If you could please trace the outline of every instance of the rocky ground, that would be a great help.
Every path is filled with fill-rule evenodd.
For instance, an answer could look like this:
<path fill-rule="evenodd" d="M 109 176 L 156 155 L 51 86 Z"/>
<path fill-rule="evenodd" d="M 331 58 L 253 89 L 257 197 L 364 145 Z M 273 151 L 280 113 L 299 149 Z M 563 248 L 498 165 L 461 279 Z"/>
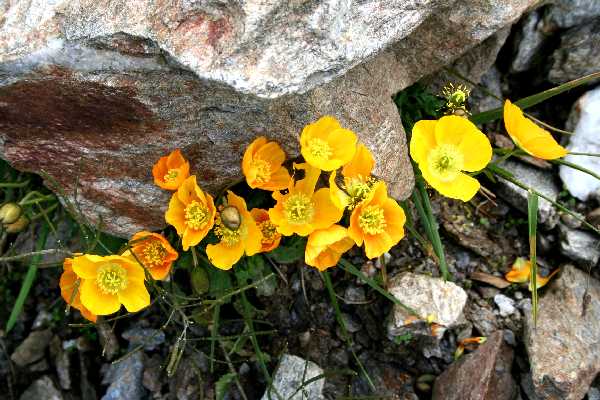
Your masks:
<path fill-rule="evenodd" d="M 236 301 L 221 306 L 218 342 L 211 346 L 211 318 L 198 312 L 187 331 L 185 348 L 175 372 L 168 368 L 182 329 L 177 324 L 161 329 L 168 315 L 156 304 L 137 315 L 95 325 L 83 324 L 73 312 L 66 316 L 58 288 L 59 268 L 42 269 L 16 327 L 8 334 L 0 332 L 0 398 L 28 400 L 49 399 L 268 399 L 267 386 L 258 358 L 264 356 L 273 377 L 273 388 L 286 399 L 525 399 L 600 399 L 600 382 L 594 381 L 600 369 L 600 238 L 568 214 L 555 210 L 548 202 L 540 201 L 538 244 L 539 262 L 544 276 L 559 267 L 561 271 L 540 291 L 538 324 L 532 322 L 530 293 L 525 286 L 509 285 L 501 279 L 518 256 L 528 257 L 526 192 L 499 178 L 495 183 L 481 176 L 482 184 L 497 197 L 489 199 L 481 196 L 466 204 L 431 195 L 454 282 L 443 282 L 428 250 L 411 234 L 389 253 L 382 279 L 382 266 L 351 252 L 346 258 L 368 275 L 380 280 L 394 296 L 424 315 L 434 315 L 433 324 L 407 324 L 407 313 L 340 268 L 330 272 L 346 329 L 341 329 L 321 275 L 302 263 L 278 264 L 276 287 L 247 293 L 262 355 L 255 351 Z M 596 1 L 562 1 L 533 10 L 507 31 L 499 33 L 454 63 L 454 69 L 483 85 L 496 96 L 517 99 L 600 70 L 600 7 Z M 504 162 L 504 169 L 551 198 L 562 202 L 600 229 L 600 181 L 567 168 L 525 159 Z M 562 136 L 563 143 L 572 151 L 600 153 L 600 87 L 591 84 L 554 98 L 531 110 L 537 118 L 575 134 Z M 7 300 L 0 309 L 1 320 L 8 316 L 25 266 L 15 263 L 0 269 L 0 295 Z M 471 101 L 474 109 L 483 110 L 500 105 L 499 101 L 474 86 Z M 455 361 L 455 352 L 461 340 L 483 336 L 488 339 Z M 26 252 L 32 248 L 35 225 L 15 239 L 14 245 Z M 600 158 L 569 156 L 568 160 L 600 173 Z M 489 124 L 485 130 L 496 143 L 506 143 L 501 124 Z M 448 78 L 443 71 L 421 81 L 426 87 L 435 88 Z M 58 239 L 66 243 L 75 240 L 67 224 L 59 225 Z"/>

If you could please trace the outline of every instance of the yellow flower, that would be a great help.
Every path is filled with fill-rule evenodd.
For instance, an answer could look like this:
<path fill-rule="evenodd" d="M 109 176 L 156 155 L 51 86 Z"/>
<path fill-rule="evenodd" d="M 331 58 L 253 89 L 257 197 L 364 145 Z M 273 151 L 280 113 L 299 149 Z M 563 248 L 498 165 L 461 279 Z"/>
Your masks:
<path fill-rule="evenodd" d="M 320 271 L 324 271 L 328 268 L 336 265 L 344 253 L 354 246 L 354 241 L 348 235 L 347 229 L 339 225 L 332 225 L 329 228 L 315 231 L 309 235 L 305 251 L 305 260 L 306 264 L 315 267 Z"/>
<path fill-rule="evenodd" d="M 277 226 L 277 230 L 284 236 L 289 236 L 295 234 L 306 236 L 316 230 L 327 228 L 341 219 L 343 212 L 332 201 L 327 187 L 314 191 L 320 174 L 320 170 L 307 164 L 307 163 L 297 165 L 293 168 L 305 170 L 305 177 L 297 182 L 291 182 L 287 193 L 274 192 L 273 197 L 276 201 L 276 205 L 269 210 L 269 216 L 272 222 Z"/>
<path fill-rule="evenodd" d="M 189 164 L 182 155 L 179 149 L 176 149 L 167 156 L 161 157 L 157 163 L 153 167 L 152 171 L 155 184 L 164 189 L 173 191 L 179 189 L 178 188 L 189 175 Z"/>
<path fill-rule="evenodd" d="M 182 237 L 182 246 L 184 251 L 188 250 L 190 246 L 195 246 L 205 237 L 213 226 L 216 212 L 212 196 L 203 192 L 196 182 L 196 177 L 192 175 L 184 181 L 177 191 L 171 198 L 168 209 L 165 215 L 166 222 L 175 227 L 180 237 Z"/>
<path fill-rule="evenodd" d="M 95 323 L 98 317 L 94 314 L 81 303 L 80 294 L 80 289 L 81 281 L 77 275 L 73 271 L 72 265 L 73 259 L 71 258 L 65 258 L 63 265 L 63 272 L 60 278 L 59 284 L 62 298 L 72 307 L 79 310 L 84 318 Z"/>
<path fill-rule="evenodd" d="M 170 271 L 172 264 L 178 257 L 178 253 L 162 235 L 156 233 L 145 231 L 141 231 L 132 236 L 130 241 L 131 247 L 131 251 L 136 256 L 133 258 L 142 263 L 154 280 L 162 280 L 166 278 Z"/>
<path fill-rule="evenodd" d="M 402 208 L 398 205 L 396 201 L 387 196 L 387 189 L 384 181 L 379 181 L 367 198 L 354 209 L 350 218 L 350 225 L 347 232 L 359 247 L 364 243 L 366 256 L 370 259 L 378 257 L 388 251 L 404 237 L 404 231 L 403 227 L 406 220 L 405 214 Z"/>
<path fill-rule="evenodd" d="M 218 217 L 214 232 L 221 241 L 217 244 L 211 244 L 207 245 L 206 252 L 208 257 L 212 264 L 221 269 L 228 270 L 245 254 L 251 256 L 261 251 L 262 245 L 262 236 L 261 231 L 248 211 L 244 199 L 236 195 L 232 192 L 228 190 L 227 201 L 227 207 L 222 210 Z M 224 214 L 227 209 L 229 215 Z"/>
<path fill-rule="evenodd" d="M 531 269 L 531 261 L 521 257 L 518 257 L 515 261 L 510 271 L 505 274 L 505 279 L 510 282 L 517 283 L 524 283 L 530 281 Z M 546 277 L 541 277 L 538 272 L 536 276 L 536 285 L 538 289 L 546 285 L 550 280 L 560 269 L 556 269 Z M 529 290 L 531 290 L 531 281 L 529 284 Z"/>
<path fill-rule="evenodd" d="M 285 160 L 285 154 L 279 145 L 274 142 L 268 142 L 265 137 L 257 137 L 248 147 L 244 154 L 242 162 L 242 169 L 248 184 L 251 188 L 256 188 L 273 191 L 283 189 L 287 187 L 291 178 L 288 172 L 282 165 Z"/>
<path fill-rule="evenodd" d="M 114 255 L 108 256 L 84 255 L 73 258 L 72 265 L 73 270 L 82 281 L 79 288 L 81 303 L 92 313 L 98 315 L 107 315 L 117 312 L 123 303 L 128 312 L 136 312 L 150 305 L 150 296 L 144 284 L 144 269 L 136 262 L 129 257 Z"/>
<path fill-rule="evenodd" d="M 339 188 L 336 182 L 336 171 L 331 172 L 329 180 L 330 188 L 330 193 L 332 200 L 337 207 L 343 209 L 347 207 L 352 209 L 366 198 L 373 188 L 377 181 L 370 176 L 375 165 L 375 161 L 371 153 L 365 145 L 359 144 L 352 160 L 342 168 L 343 182 L 343 190 Z"/>
<path fill-rule="evenodd" d="M 504 121 L 506 130 L 516 145 L 529 154 L 535 157 L 547 160 L 551 160 L 563 157 L 569 152 L 566 149 L 558 144 L 549 132 L 535 124 L 534 122 L 524 116 L 522 110 L 507 99 L 504 106 Z"/>
<path fill-rule="evenodd" d="M 262 247 L 260 252 L 268 252 L 278 247 L 280 243 L 282 235 L 277 231 L 276 225 L 272 223 L 269 217 L 268 211 L 263 209 L 255 208 L 250 211 L 250 212 L 256 223 L 261 231 L 262 235 Z"/>
<path fill-rule="evenodd" d="M 468 201 L 476 194 L 480 187 L 479 181 L 461 171 L 473 172 L 481 170 L 490 162 L 492 155 L 492 150 L 489 140 L 475 125 L 465 118 L 457 116 L 445 116 L 437 120 L 421 120 L 414 125 L 410 144 L 410 155 L 417 164 L 424 178 L 432 187 L 446 197 Z"/>
<path fill-rule="evenodd" d="M 357 137 L 355 133 L 349 130 L 342 128 L 337 120 L 331 116 L 324 116 L 314 123 L 306 125 L 303 130 L 300 137 L 301 153 L 307 163 L 316 168 L 326 171 L 332 171 L 339 168 L 351 160 L 356 150 Z"/>

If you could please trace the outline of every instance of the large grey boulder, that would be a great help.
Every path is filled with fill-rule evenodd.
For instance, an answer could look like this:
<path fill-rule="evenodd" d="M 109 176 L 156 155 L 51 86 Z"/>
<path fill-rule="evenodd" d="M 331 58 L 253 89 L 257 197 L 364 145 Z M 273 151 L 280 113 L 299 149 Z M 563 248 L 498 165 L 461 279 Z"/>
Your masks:
<path fill-rule="evenodd" d="M 585 272 L 567 265 L 558 277 L 551 282 L 539 300 L 537 327 L 533 323 L 530 311 L 526 313 L 525 340 L 531 366 L 532 379 L 538 399 L 542 400 L 551 399 L 576 400 L 583 399 L 592 382 L 600 371 L 600 349 L 598 345 L 600 338 L 600 283 Z"/>
<path fill-rule="evenodd" d="M 390 183 L 392 195 L 404 199 L 412 190 L 413 178 L 399 116 L 391 98 L 394 93 L 455 60 L 460 55 L 516 20 L 535 0 L 412 0 L 396 2 L 250 0 L 245 2 L 226 0 L 220 2 L 93 0 L 38 2 L 34 8 L 30 1 L 0 2 L 0 154 L 21 170 L 48 172 L 72 199 L 76 180 L 79 184 L 77 203 L 92 223 L 104 222 L 103 229 L 124 237 L 142 228 L 156 229 L 164 226 L 163 214 L 169 195 L 153 186 L 150 173 L 153 162 L 178 146 L 189 159 L 201 185 L 214 193 L 240 177 L 240 159 L 246 145 L 259 134 L 279 140 L 291 157 L 298 155 L 297 138 L 302 126 L 325 114 L 333 114 L 346 126 L 356 131 L 378 160 L 375 173 Z"/>

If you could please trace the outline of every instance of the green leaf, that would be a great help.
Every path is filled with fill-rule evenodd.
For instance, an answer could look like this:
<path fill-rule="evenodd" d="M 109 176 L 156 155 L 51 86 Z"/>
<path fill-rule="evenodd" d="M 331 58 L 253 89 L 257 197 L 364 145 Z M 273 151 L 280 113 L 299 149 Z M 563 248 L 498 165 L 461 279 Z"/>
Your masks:
<path fill-rule="evenodd" d="M 216 400 L 223 400 L 228 389 L 231 384 L 235 380 L 236 374 L 234 373 L 228 373 L 223 375 L 219 378 L 215 384 Z"/>
<path fill-rule="evenodd" d="M 540 103 L 559 94 L 587 83 L 600 78 L 600 72 L 597 72 L 578 79 L 573 80 L 545 91 L 533 95 L 519 100 L 514 103 L 522 109 L 525 109 Z M 501 118 L 503 111 L 503 107 L 499 107 L 494 109 L 482 112 L 471 116 L 470 119 L 473 123 L 480 124 L 489 122 Z"/>
<path fill-rule="evenodd" d="M 219 298 L 227 294 L 232 288 L 232 284 L 230 274 L 225 271 L 213 267 L 207 269 L 209 281 L 210 282 L 209 289 L 209 295 L 216 298 Z M 224 302 L 229 302 L 231 298 L 227 298 Z"/>
<path fill-rule="evenodd" d="M 35 279 L 37 272 L 37 265 L 41 259 L 41 255 L 36 253 L 32 258 L 18 295 L 6 325 L 6 332 L 8 333 L 14 326 L 22 310 L 24 304 Z M 36 242 L 36 246 L 35 251 L 40 251 L 44 249 L 49 231 L 49 227 L 47 224 L 43 224 L 40 231 L 40 234 Z"/>
<path fill-rule="evenodd" d="M 530 286 L 532 294 L 532 315 L 535 327 L 537 323 L 538 305 L 537 278 L 537 254 L 536 247 L 538 203 L 538 196 L 530 190 L 528 193 L 528 223 L 529 233 L 530 255 L 531 270 L 530 271 Z"/>

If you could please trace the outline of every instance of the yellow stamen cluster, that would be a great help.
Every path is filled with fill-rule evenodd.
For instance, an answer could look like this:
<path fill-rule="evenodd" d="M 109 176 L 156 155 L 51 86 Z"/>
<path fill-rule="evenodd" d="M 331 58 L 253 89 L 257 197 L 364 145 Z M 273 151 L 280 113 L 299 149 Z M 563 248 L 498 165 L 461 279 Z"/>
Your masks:
<path fill-rule="evenodd" d="M 223 222 L 220 215 L 217 215 L 215 222 L 214 232 L 217 237 L 224 243 L 228 246 L 232 246 L 238 243 L 245 231 L 243 224 L 237 229 L 232 229 L 226 226 Z"/>
<path fill-rule="evenodd" d="M 272 244 L 278 234 L 276 226 L 269 220 L 265 220 L 258 224 L 260 230 L 263 236 L 262 240 L 262 244 L 267 245 Z"/>
<path fill-rule="evenodd" d="M 351 178 L 346 181 L 343 187 L 345 191 L 348 194 L 349 198 L 347 209 L 352 210 L 359 204 L 368 197 L 378 180 L 372 177 L 364 178 L 360 176 L 357 178 Z"/>
<path fill-rule="evenodd" d="M 167 182 L 174 182 L 178 176 L 179 175 L 179 171 L 176 169 L 169 169 L 167 173 L 167 174 L 164 175 L 164 181 Z"/>
<path fill-rule="evenodd" d="M 442 94 L 446 101 L 445 107 L 448 114 L 456 114 L 457 110 L 463 113 L 468 114 L 467 110 L 466 105 L 467 100 L 470 94 L 470 90 L 466 86 L 462 85 L 456 85 L 450 83 L 442 89 Z"/>
<path fill-rule="evenodd" d="M 101 292 L 105 294 L 115 294 L 124 289 L 128 286 L 127 272 L 123 267 L 116 263 L 107 263 L 100 267 L 97 274 L 96 283 Z"/>
<path fill-rule="evenodd" d="M 313 218 L 315 210 L 310 197 L 303 193 L 297 193 L 292 195 L 287 199 L 285 201 L 283 205 L 284 215 L 290 224 L 304 224 L 310 222 Z"/>
<path fill-rule="evenodd" d="M 197 201 L 192 201 L 185 209 L 185 221 L 186 225 L 193 229 L 198 230 L 203 228 L 207 224 L 209 217 L 209 212 L 207 208 L 202 204 Z"/>
<path fill-rule="evenodd" d="M 309 141 L 308 146 L 308 150 L 314 157 L 319 158 L 325 160 L 330 158 L 333 153 L 331 148 L 328 143 L 324 140 L 319 138 L 314 138 Z"/>
<path fill-rule="evenodd" d="M 376 235 L 382 233 L 385 229 L 387 225 L 385 218 L 384 210 L 380 206 L 376 205 L 372 205 L 365 208 L 359 216 L 358 218 L 358 222 L 361 229 L 368 234 L 372 235 Z"/>
<path fill-rule="evenodd" d="M 155 241 L 145 246 L 142 252 L 143 256 L 144 266 L 148 268 L 152 268 L 161 265 L 164 261 L 164 259 L 167 254 L 167 252 L 163 245 L 159 241 Z"/>
<path fill-rule="evenodd" d="M 256 176 L 255 178 L 256 182 L 261 184 L 269 181 L 271 177 L 271 167 L 270 163 L 264 160 L 260 159 L 253 160 L 253 165 L 256 169 Z"/>
<path fill-rule="evenodd" d="M 451 181 L 456 178 L 456 177 L 464 167 L 464 156 L 457 146 L 449 144 L 442 144 L 432 150 L 428 156 L 428 161 L 432 175 L 443 182 Z"/>

